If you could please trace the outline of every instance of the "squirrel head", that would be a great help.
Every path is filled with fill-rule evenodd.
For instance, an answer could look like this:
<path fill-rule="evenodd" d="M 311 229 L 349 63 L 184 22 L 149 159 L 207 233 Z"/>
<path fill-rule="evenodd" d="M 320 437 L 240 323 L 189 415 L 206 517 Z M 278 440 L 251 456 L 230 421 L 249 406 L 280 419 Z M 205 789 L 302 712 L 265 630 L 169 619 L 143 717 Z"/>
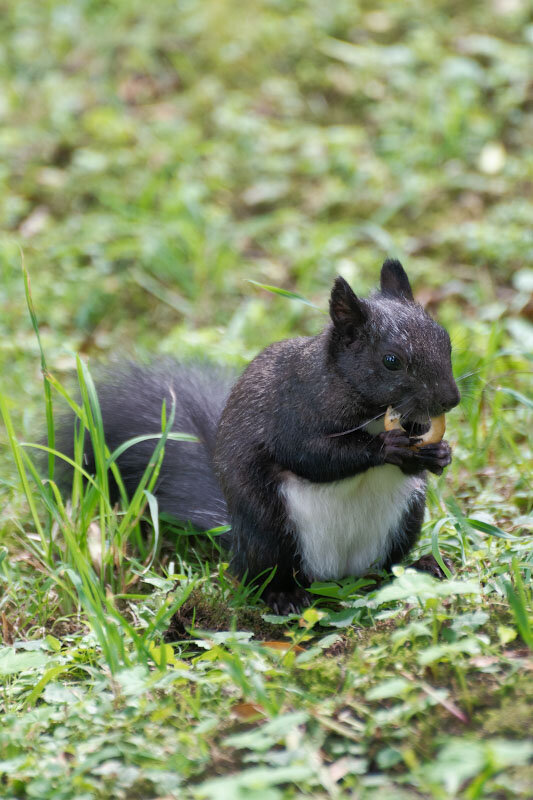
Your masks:
<path fill-rule="evenodd" d="M 365 411 L 378 414 L 390 405 L 402 412 L 402 422 L 425 425 L 430 417 L 438 416 L 448 411 L 459 403 L 460 395 L 452 373 L 450 339 L 448 334 L 414 299 L 408 277 L 400 262 L 393 259 L 387 259 L 382 266 L 380 289 L 366 299 L 360 299 L 342 277 L 337 278 L 332 289 L 330 300 L 329 353 L 336 371 L 356 395 Z"/>

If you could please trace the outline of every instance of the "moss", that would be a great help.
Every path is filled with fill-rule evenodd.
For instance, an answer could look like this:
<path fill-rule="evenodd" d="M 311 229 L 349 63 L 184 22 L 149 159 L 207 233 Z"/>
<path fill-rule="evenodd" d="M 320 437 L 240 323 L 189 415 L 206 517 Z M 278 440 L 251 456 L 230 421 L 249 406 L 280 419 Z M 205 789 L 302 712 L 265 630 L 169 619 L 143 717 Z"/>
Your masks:
<path fill-rule="evenodd" d="M 474 719 L 480 723 L 481 730 L 488 735 L 494 735 L 522 739 L 533 736 L 533 716 L 532 711 L 533 689 L 533 678 L 523 676 L 520 682 L 513 692 L 502 698 L 501 705 L 497 708 L 490 708 L 477 713 Z"/>
<path fill-rule="evenodd" d="M 258 640 L 281 639 L 284 628 L 266 622 L 261 618 L 265 611 L 265 606 L 233 608 L 222 601 L 218 594 L 206 594 L 202 588 L 193 591 L 188 599 L 172 618 L 165 635 L 166 642 L 176 642 L 190 639 L 190 630 L 225 631 L 233 629 L 251 631 Z"/>

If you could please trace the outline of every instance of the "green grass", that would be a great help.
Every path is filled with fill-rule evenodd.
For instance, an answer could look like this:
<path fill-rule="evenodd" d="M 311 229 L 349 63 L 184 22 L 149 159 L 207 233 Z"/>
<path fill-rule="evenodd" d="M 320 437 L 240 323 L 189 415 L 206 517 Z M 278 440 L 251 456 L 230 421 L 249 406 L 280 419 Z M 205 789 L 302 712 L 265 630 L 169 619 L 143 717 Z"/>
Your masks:
<path fill-rule="evenodd" d="M 533 236 L 530 57 L 533 21 L 528 3 L 353 2 L 191 0 L 186 3 L 7 0 L 0 19 L 0 399 L 4 428 L 0 430 L 0 796 L 12 798 L 325 798 L 528 798 L 533 780 L 531 737 L 532 658 L 532 345 Z M 319 330 L 333 277 L 341 272 L 362 294 L 374 285 L 384 256 L 401 257 L 421 301 L 450 329 L 463 401 L 447 420 L 455 460 L 442 478 L 431 478 L 427 521 L 415 556 L 431 552 L 452 559 L 456 574 L 441 583 L 398 567 L 393 581 L 379 586 L 351 580 L 316 587 L 316 604 L 300 618 L 274 618 L 247 587 L 236 585 L 217 546 L 217 530 L 203 536 L 158 522 L 152 490 L 174 409 L 162 409 L 159 449 L 137 495 L 117 508 L 109 504 L 108 479 L 117 458 L 105 446 L 90 366 L 119 354 L 204 355 L 241 366 L 270 340 Z M 76 479 L 68 499 L 55 489 L 59 455 L 53 454 L 56 416 L 70 406 L 79 420 Z M 82 481 L 80 445 L 84 426 L 95 441 L 98 468 L 91 482 Z M 50 451 L 32 447 L 47 430 Z M 285 298 L 264 290 L 280 286 Z"/>

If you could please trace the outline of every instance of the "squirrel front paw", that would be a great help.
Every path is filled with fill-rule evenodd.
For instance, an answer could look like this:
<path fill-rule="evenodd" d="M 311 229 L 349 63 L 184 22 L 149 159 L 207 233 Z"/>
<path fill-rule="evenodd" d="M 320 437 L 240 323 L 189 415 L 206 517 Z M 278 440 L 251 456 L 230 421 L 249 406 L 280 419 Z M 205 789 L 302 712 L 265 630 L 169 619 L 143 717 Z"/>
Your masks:
<path fill-rule="evenodd" d="M 421 463 L 425 464 L 425 468 L 437 475 L 442 474 L 443 470 L 452 462 L 452 452 L 449 443 L 445 440 L 441 440 L 439 443 L 424 445 L 415 451 L 419 458 Z"/>
<path fill-rule="evenodd" d="M 382 448 L 384 462 L 396 465 L 406 474 L 415 474 L 427 470 L 437 475 L 442 474 L 444 468 L 450 464 L 452 459 L 450 445 L 446 440 L 412 449 L 418 440 L 414 437 L 409 437 L 407 433 L 400 429 L 393 429 L 380 434 L 383 443 Z"/>
<path fill-rule="evenodd" d="M 417 461 L 413 459 L 413 452 L 410 448 L 417 440 L 411 437 L 402 428 L 396 428 L 384 432 L 379 435 L 382 443 L 381 448 L 381 455 L 383 459 L 383 463 L 396 465 L 409 474 L 413 474 L 422 470 Z"/>

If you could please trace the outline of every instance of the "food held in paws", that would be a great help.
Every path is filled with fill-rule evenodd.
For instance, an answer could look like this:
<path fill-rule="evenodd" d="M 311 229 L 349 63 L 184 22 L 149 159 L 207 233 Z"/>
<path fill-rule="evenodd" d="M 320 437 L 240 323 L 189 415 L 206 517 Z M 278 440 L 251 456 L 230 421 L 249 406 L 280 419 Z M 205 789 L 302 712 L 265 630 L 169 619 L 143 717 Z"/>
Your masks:
<path fill-rule="evenodd" d="M 429 444 L 437 443 L 442 440 L 446 428 L 445 415 L 443 414 L 439 416 L 431 419 L 431 425 L 428 431 L 419 437 L 419 441 L 413 446 L 418 447 Z M 386 431 L 396 429 L 403 429 L 401 423 L 401 413 L 390 406 L 389 406 L 386 412 L 384 420 L 384 426 Z"/>

